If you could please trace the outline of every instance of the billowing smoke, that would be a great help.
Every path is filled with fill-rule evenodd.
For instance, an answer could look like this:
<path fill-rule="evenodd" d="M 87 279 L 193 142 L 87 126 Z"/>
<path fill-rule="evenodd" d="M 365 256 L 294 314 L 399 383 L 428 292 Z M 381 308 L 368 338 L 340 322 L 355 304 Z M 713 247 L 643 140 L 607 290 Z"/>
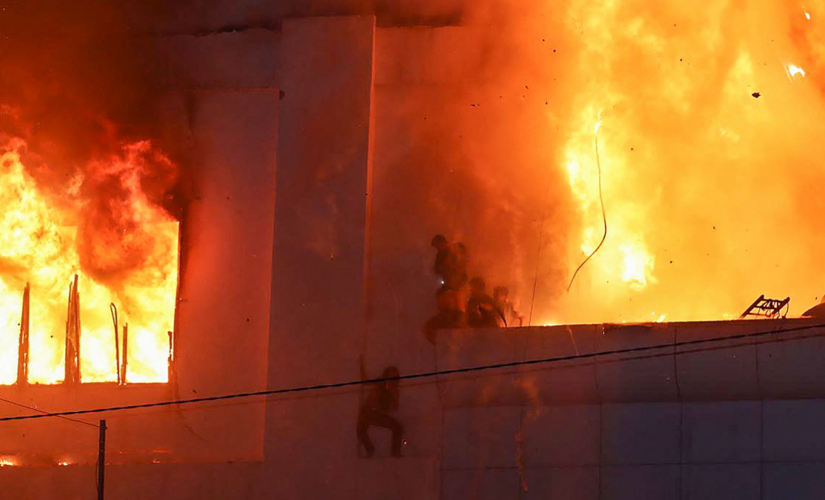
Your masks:
<path fill-rule="evenodd" d="M 467 245 L 470 256 L 470 274 L 485 278 L 489 290 L 498 285 L 507 286 L 528 322 L 532 303 L 536 312 L 557 301 L 567 269 L 568 228 L 571 223 L 571 192 L 557 158 L 565 143 L 565 124 L 570 120 L 570 89 L 564 78 L 575 57 L 564 37 L 563 15 L 551 16 L 552 10 L 540 4 L 510 6 L 505 2 L 479 2 L 463 9 L 460 26 L 439 28 L 392 28 L 378 32 L 377 51 L 375 196 L 372 223 L 375 285 L 379 302 L 405 289 L 416 288 L 415 299 L 377 305 L 408 315 L 412 323 L 433 312 L 435 283 L 420 278 L 431 274 L 430 267 L 434 253 L 428 243 L 436 232 Z M 420 257 L 415 270 L 391 256 L 408 254 L 413 248 Z M 408 312 L 411 303 L 424 305 Z"/>
<path fill-rule="evenodd" d="M 825 269 L 821 258 L 823 202 L 819 192 L 825 173 L 821 167 L 825 77 L 824 2 L 762 2 L 757 10 L 737 0 L 720 0 L 698 10 L 680 2 L 567 1 L 563 2 L 483 2 L 463 7 L 460 28 L 444 28 L 421 46 L 383 42 L 378 34 L 377 163 L 390 172 L 377 172 L 376 186 L 390 191 L 391 204 L 381 207 L 405 212 L 388 218 L 374 210 L 376 231 L 386 228 L 387 239 L 376 237 L 376 251 L 417 247 L 426 260 L 428 237 L 439 231 L 469 246 L 475 273 L 487 276 L 489 284 L 507 284 L 520 298 L 522 313 L 534 309 L 533 323 L 734 318 L 759 295 L 793 299 L 792 315 L 820 300 L 825 285 L 816 279 Z M 609 230 L 602 247 L 585 266 L 567 292 L 574 269 L 594 250 L 603 236 L 599 181 Z M 395 58 L 415 67 L 382 86 L 382 66 Z M 430 49 L 429 58 L 404 55 Z"/>
<path fill-rule="evenodd" d="M 0 18 L 0 139 L 5 138 L 0 147 L 9 147 L 9 138 L 22 138 L 26 145 L 20 149 L 22 162 L 41 188 L 66 214 L 65 224 L 78 226 L 78 244 L 83 270 L 97 279 L 112 283 L 142 263 L 140 257 L 152 244 L 144 228 L 124 211 L 128 190 L 123 171 L 111 168 L 132 155 L 140 191 L 149 197 L 149 202 L 172 209 L 172 195 L 178 176 L 173 157 L 171 161 L 166 156 L 178 153 L 159 131 L 160 117 L 156 111 L 160 86 L 156 80 L 152 53 L 146 37 L 160 2 L 113 4 L 89 1 L 51 2 L 39 3 L 17 2 L 3 7 Z M 94 248 L 118 248 L 112 244 L 124 242 L 121 253 L 102 263 Z M 153 149 L 137 156 L 130 153 L 129 145 L 150 140 Z"/>

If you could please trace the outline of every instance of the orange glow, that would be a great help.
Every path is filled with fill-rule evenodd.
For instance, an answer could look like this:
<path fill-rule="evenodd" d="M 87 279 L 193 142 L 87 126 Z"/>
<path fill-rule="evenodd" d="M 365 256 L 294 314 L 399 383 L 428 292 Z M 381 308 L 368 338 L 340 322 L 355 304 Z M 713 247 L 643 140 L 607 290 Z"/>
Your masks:
<path fill-rule="evenodd" d="M 817 303 L 825 291 L 823 245 L 821 188 L 825 150 L 820 139 L 825 131 L 825 33 L 816 23 L 825 8 L 825 2 L 768 2 L 755 11 L 729 2 L 711 2 L 699 12 L 676 2 L 649 4 L 650 9 L 614 0 L 570 0 L 565 10 L 566 38 L 571 55 L 560 73 L 569 73 L 571 113 L 560 130 L 564 142 L 556 161 L 565 169 L 573 214 L 567 240 L 567 278 L 599 243 L 603 233 L 596 146 L 598 150 L 608 231 L 604 245 L 582 269 L 569 293 L 561 293 L 555 304 L 538 313 L 538 323 L 649 322 L 736 318 L 758 295 L 792 299 L 792 316 Z"/>
<path fill-rule="evenodd" d="M 31 283 L 29 383 L 57 384 L 64 379 L 66 323 L 69 285 L 75 274 L 79 275 L 80 333 L 80 373 L 82 382 L 117 381 L 114 332 L 109 303 L 118 306 L 120 327 L 129 323 L 128 382 L 163 382 L 167 380 L 168 331 L 173 329 L 177 280 L 178 248 L 178 223 L 159 207 L 153 205 L 141 189 L 139 175 L 143 165 L 143 156 L 152 148 L 147 141 L 125 147 L 122 154 L 95 165 L 91 175 L 104 175 L 117 179 L 127 201 L 118 207 L 124 224 L 138 229 L 121 235 L 123 241 L 108 241 L 108 245 L 92 249 L 96 265 L 104 266 L 132 243 L 133 234 L 139 231 L 144 240 L 138 263 L 115 280 L 100 282 L 84 271 L 76 242 L 79 236 L 72 219 L 77 216 L 48 197 L 26 170 L 20 157 L 25 143 L 15 141 L 8 145 L 0 157 L 0 283 L 0 384 L 10 384 L 16 381 L 22 295 L 26 282 Z M 85 179 L 78 177 L 68 183 L 64 199 L 72 199 Z M 84 210 L 82 199 L 75 198 L 75 209 Z"/>

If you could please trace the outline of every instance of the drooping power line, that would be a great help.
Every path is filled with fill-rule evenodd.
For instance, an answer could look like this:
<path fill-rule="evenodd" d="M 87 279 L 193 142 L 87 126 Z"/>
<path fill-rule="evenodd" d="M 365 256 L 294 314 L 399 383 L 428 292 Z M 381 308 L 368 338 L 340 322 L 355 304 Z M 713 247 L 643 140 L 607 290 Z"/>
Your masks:
<path fill-rule="evenodd" d="M 825 327 L 825 323 L 788 328 L 783 328 L 760 332 L 679 342 L 620 349 L 583 354 L 490 364 L 471 367 L 418 373 L 388 378 L 378 378 L 321 384 L 305 386 L 229 394 L 207 397 L 152 402 L 148 403 L 88 409 L 5 417 L 0 417 L 0 422 L 13 421 L 103 413 L 108 413 L 147 408 L 152 408 L 267 396 L 285 394 L 314 392 L 324 390 L 351 387 L 367 384 L 380 383 L 392 380 L 409 380 L 420 379 L 525 366 L 538 365 L 595 358 L 607 356 L 637 353 L 662 349 L 674 349 L 673 355 L 685 354 L 674 350 L 678 348 L 698 345 L 757 338 Z M 814 336 L 825 336 L 824 332 Z"/>
<path fill-rule="evenodd" d="M 49 412 L 30 406 L 14 401 L 0 397 L 0 401 L 5 402 L 9 404 L 28 409 L 45 414 L 52 416 Z M 98 425 L 88 422 L 64 416 L 58 415 L 54 415 L 54 417 L 93 427 L 97 429 Z"/>

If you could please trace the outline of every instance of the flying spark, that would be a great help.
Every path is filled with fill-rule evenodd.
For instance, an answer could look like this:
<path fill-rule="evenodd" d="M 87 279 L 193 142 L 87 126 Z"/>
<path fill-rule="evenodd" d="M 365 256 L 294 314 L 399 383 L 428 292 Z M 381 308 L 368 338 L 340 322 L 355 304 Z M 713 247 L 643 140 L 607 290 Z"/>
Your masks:
<path fill-rule="evenodd" d="M 791 64 L 789 64 L 786 69 L 787 74 L 789 79 L 793 79 L 793 78 L 798 76 L 805 77 L 806 75 L 804 69 L 798 66 Z"/>

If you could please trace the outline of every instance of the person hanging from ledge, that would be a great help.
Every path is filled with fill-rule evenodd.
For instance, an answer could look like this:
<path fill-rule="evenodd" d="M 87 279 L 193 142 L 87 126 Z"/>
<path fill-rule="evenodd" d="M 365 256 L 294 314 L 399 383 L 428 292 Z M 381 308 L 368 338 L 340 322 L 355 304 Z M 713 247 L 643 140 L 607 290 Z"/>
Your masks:
<path fill-rule="evenodd" d="M 366 397 L 360 406 L 359 411 L 356 430 L 359 443 L 364 447 L 367 457 L 371 458 L 374 454 L 375 448 L 368 432 L 371 426 L 376 426 L 388 429 L 392 432 L 391 453 L 392 457 L 400 457 L 403 440 L 403 426 L 393 414 L 398 410 L 400 397 L 399 384 L 400 371 L 394 366 L 389 366 L 384 369 L 381 377 L 382 381 L 372 384 Z M 368 380 L 363 355 L 359 361 L 362 381 Z"/>
<path fill-rule="evenodd" d="M 475 276 L 470 281 L 471 294 L 467 304 L 467 317 L 468 325 L 473 328 L 494 328 L 502 326 L 505 322 L 503 313 L 498 307 L 494 299 L 487 293 L 485 280 L 479 276 Z"/>

